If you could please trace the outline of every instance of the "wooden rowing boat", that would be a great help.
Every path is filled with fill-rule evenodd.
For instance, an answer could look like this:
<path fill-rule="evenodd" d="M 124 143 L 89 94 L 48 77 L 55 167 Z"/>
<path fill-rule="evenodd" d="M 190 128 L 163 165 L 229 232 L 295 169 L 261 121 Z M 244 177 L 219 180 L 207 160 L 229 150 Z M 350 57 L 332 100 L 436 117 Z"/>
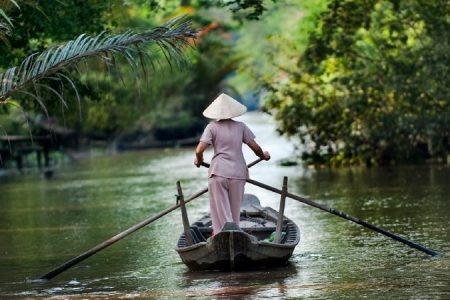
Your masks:
<path fill-rule="evenodd" d="M 220 232 L 211 238 L 212 231 L 210 215 L 206 215 L 199 220 L 191 224 L 189 228 L 193 243 L 190 246 L 186 239 L 185 233 L 181 234 L 177 244 L 176 250 L 185 264 L 192 270 L 242 270 L 262 268 L 285 265 L 293 252 L 300 239 L 299 227 L 290 219 L 283 217 L 282 230 L 282 238 L 280 243 L 274 243 L 273 238 L 276 228 L 278 212 L 269 207 L 262 207 L 257 197 L 247 193 L 241 206 L 241 214 L 239 227 L 233 223 L 226 223 Z"/>

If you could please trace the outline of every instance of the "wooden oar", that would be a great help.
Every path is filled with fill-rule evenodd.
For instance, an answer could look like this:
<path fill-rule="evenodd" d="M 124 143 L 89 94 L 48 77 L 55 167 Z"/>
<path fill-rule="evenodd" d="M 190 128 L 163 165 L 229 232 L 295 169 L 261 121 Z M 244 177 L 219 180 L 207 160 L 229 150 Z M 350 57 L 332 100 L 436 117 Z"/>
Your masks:
<path fill-rule="evenodd" d="M 296 195 L 288 192 L 286 196 L 293 199 L 306 204 L 320 209 L 340 217 L 346 219 L 382 234 L 402 243 L 433 256 L 437 256 L 441 254 L 437 252 L 424 246 L 406 239 L 400 236 L 379 227 L 362 220 L 330 207 L 317 203 L 313 201 Z M 257 186 L 279 194 L 283 194 L 281 190 L 257 181 L 251 179 L 247 179 L 247 182 Z"/>
<path fill-rule="evenodd" d="M 73 266 L 111 245 L 143 227 L 155 221 L 178 208 L 181 204 L 176 204 L 145 220 L 131 227 L 124 231 L 101 243 L 76 257 L 75 257 L 55 268 L 49 272 L 38 278 L 41 280 L 49 280 Z M 185 204 L 204 194 L 208 191 L 208 187 L 197 192 L 184 201 Z M 254 165 L 260 162 L 263 159 L 259 159 L 246 166 L 249 168 Z"/>
<path fill-rule="evenodd" d="M 73 258 L 38 278 L 44 280 L 49 280 L 73 266 L 102 250 L 127 236 L 132 233 L 145 226 L 157 220 L 167 214 L 180 207 L 180 204 L 176 204 L 145 220 L 131 227 L 124 231 L 101 243 L 76 257 Z M 208 191 L 208 187 L 197 192 L 187 199 L 185 199 L 184 203 L 187 203 L 202 195 Z"/>

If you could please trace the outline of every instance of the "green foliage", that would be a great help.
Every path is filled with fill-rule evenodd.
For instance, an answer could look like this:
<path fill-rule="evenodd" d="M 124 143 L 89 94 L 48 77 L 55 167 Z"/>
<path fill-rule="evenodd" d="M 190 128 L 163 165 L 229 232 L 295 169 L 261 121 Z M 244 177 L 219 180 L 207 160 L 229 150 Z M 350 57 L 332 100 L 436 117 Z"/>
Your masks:
<path fill-rule="evenodd" d="M 131 37 L 119 33 L 129 29 L 138 32 L 148 31 L 148 27 L 154 27 L 182 13 L 190 14 L 199 27 L 208 27 L 213 21 L 203 1 L 153 1 L 149 0 L 121 1 L 90 1 L 64 0 L 60 1 L 41 1 L 33 7 L 29 5 L 11 13 L 16 26 L 11 41 L 11 48 L 1 47 L 0 66 L 9 67 L 14 63 L 19 67 L 8 69 L 1 75 L 4 79 L 0 91 L 4 88 L 2 101 L 11 96 L 8 101 L 17 101 L 27 113 L 45 114 L 45 110 L 59 123 L 88 136 L 102 137 L 109 139 L 122 132 L 138 131 L 147 133 L 176 131 L 181 129 L 194 130 L 205 122 L 201 112 L 211 99 L 224 89 L 233 90 L 224 82 L 236 69 L 242 58 L 233 51 L 233 39 L 229 31 L 231 22 L 235 27 L 237 22 L 231 20 L 229 10 L 218 7 L 236 8 L 235 16 L 243 17 L 255 7 L 263 7 L 264 1 L 223 1 L 210 2 L 207 6 L 228 16 L 226 20 L 220 20 L 219 26 L 206 31 L 196 45 L 199 49 L 185 57 L 189 59 L 190 67 L 181 72 L 176 68 L 158 62 L 166 59 L 162 51 L 154 52 L 155 48 L 125 49 L 112 47 L 108 55 L 100 55 L 100 60 L 83 59 L 84 63 L 78 63 L 84 45 L 88 45 L 91 36 L 95 36 L 107 29 L 107 35 L 124 41 Z M 171 59 L 181 53 L 176 46 L 179 36 L 168 42 L 159 44 L 174 67 L 177 60 Z M 143 50 L 150 53 L 158 61 L 152 65 L 152 72 L 144 71 L 139 64 Z M 16 91 L 26 87 L 35 96 L 19 95 Z M 60 63 L 50 64 L 53 56 L 63 58 Z M 71 49 L 74 59 L 62 55 Z M 70 67 L 59 73 L 65 61 Z M 9 113 L 5 105 L 0 105 L 3 113 Z M 98 48 L 97 54 L 109 52 Z M 70 45 L 65 42 L 78 36 Z M 44 53 L 30 57 L 33 52 Z M 19 71 L 30 75 L 21 76 Z M 157 27 L 161 31 L 166 27 Z M 51 69 L 57 65 L 57 70 Z"/>
<path fill-rule="evenodd" d="M 199 124 L 203 126 L 205 121 L 201 113 L 214 96 L 225 88 L 224 81 L 236 68 L 240 58 L 232 51 L 230 42 L 223 39 L 224 31 L 212 32 L 198 42 L 196 50 L 191 53 L 190 67 L 183 72 L 173 72 L 168 66 L 160 65 L 148 77 L 147 82 L 135 82 L 133 71 L 126 67 L 120 74 L 116 72 L 103 77 L 92 72 L 82 78 L 82 89 L 80 93 L 86 95 L 81 101 L 82 116 L 80 120 L 76 107 L 76 102 L 72 101 L 72 107 L 65 116 L 67 124 L 76 124 L 81 132 L 89 134 L 96 132 L 106 135 L 119 132 L 126 128 L 143 132 L 151 132 L 153 129 L 160 139 L 168 139 L 175 136 L 174 132 L 186 130 L 190 132 L 199 131 Z M 91 123 L 84 119 L 89 110 Z M 52 115 L 58 115 L 58 107 L 54 107 Z M 130 88 L 129 84 L 135 86 L 140 84 L 139 88 Z M 167 137 L 163 138 L 161 133 L 167 133 Z M 104 121 L 96 122 L 96 117 Z M 182 134 L 183 138 L 188 135 Z"/>
<path fill-rule="evenodd" d="M 49 113 L 53 116 L 57 116 L 69 126 L 77 128 L 80 132 L 91 135 L 94 133 L 105 136 L 118 133 L 125 129 L 143 132 L 150 132 L 154 129 L 161 133 L 166 129 L 170 130 L 183 130 L 190 127 L 197 128 L 200 120 L 205 121 L 201 113 L 208 103 L 221 89 L 225 88 L 224 81 L 236 68 L 240 58 L 233 53 L 231 41 L 224 39 L 225 33 L 222 29 L 211 32 L 202 38 L 197 44 L 196 50 L 189 54 L 190 59 L 190 67 L 183 72 L 174 72 L 165 64 L 157 64 L 155 71 L 148 74 L 147 80 L 140 80 L 131 68 L 121 68 L 116 72 L 112 72 L 107 75 L 99 75 L 101 66 L 90 64 L 89 71 L 76 86 L 80 86 L 79 92 L 81 96 L 81 119 L 78 113 L 77 102 L 72 100 L 62 118 L 60 105 L 53 106 Z"/>
<path fill-rule="evenodd" d="M 333 165 L 352 164 L 387 164 L 395 162 L 424 160 L 428 158 L 443 159 L 450 150 L 450 96 L 448 83 L 450 62 L 448 38 L 442 38 L 448 35 L 450 5 L 445 1 L 390 1 L 384 0 L 370 1 L 330 1 L 327 11 L 322 15 L 310 37 L 308 47 L 298 59 L 298 69 L 290 72 L 288 81 L 284 83 L 268 82 L 267 86 L 271 92 L 266 108 L 273 111 L 280 124 L 280 130 L 285 134 L 298 136 L 304 145 L 303 158 L 310 163 L 324 163 Z"/>
<path fill-rule="evenodd" d="M 17 65 L 30 54 L 43 51 L 51 45 L 55 43 L 69 40 L 83 33 L 89 35 L 93 35 L 106 29 L 104 24 L 105 13 L 109 7 L 108 1 L 97 0 L 83 1 L 74 0 L 52 1 L 35 1 L 28 0 L 19 2 L 21 9 L 12 9 L 8 12 L 8 16 L 13 20 L 14 28 L 14 33 L 9 37 L 10 49 L 4 45 L 0 45 L 0 66 L 6 68 L 13 65 Z"/>
<path fill-rule="evenodd" d="M 36 99 L 44 110 L 47 110 L 39 96 L 39 92 L 36 87 L 44 79 L 51 79 L 60 82 L 67 81 L 75 89 L 73 82 L 65 75 L 61 71 L 78 64 L 82 61 L 93 57 L 101 59 L 106 65 L 114 66 L 116 60 L 120 55 L 136 70 L 139 66 L 139 58 L 142 68 L 146 68 L 143 60 L 148 59 L 152 65 L 155 57 L 142 50 L 143 44 L 152 42 L 159 46 L 169 63 L 183 62 L 183 50 L 188 44 L 188 38 L 195 38 L 195 33 L 190 26 L 190 22 L 182 18 L 177 18 L 155 29 L 141 33 L 134 33 L 130 31 L 122 34 L 110 35 L 102 33 L 93 37 L 83 34 L 75 39 L 56 47 L 51 47 L 40 53 L 29 56 L 18 66 L 7 69 L 0 77 L 0 103 L 5 102 L 11 95 L 23 91 L 28 85 L 33 85 L 36 91 L 34 95 L 27 93 Z M 49 85 L 39 85 L 51 91 L 64 102 L 63 97 Z"/>
<path fill-rule="evenodd" d="M 13 27 L 13 23 L 11 18 L 8 14 L 9 12 L 12 8 L 16 8 L 21 9 L 15 0 L 1 0 L 0 3 L 0 40 L 4 45 L 9 47 L 10 45 L 9 41 L 7 37 L 8 36 L 10 35 Z"/>
<path fill-rule="evenodd" d="M 238 19 L 244 18 L 250 20 L 259 20 L 262 14 L 266 11 L 266 7 L 264 5 L 266 1 L 266 3 L 269 1 L 259 0 L 228 0 L 226 1 L 222 1 L 223 5 L 228 7 L 234 13 L 234 17 Z M 276 0 L 272 0 L 272 2 L 276 2 Z"/>
<path fill-rule="evenodd" d="M 140 0 L 145 3 L 154 11 L 165 11 L 174 9 L 178 6 L 191 6 L 197 8 L 227 7 L 233 14 L 233 18 L 241 21 L 245 20 L 259 20 L 260 18 L 267 9 L 267 4 L 271 2 L 274 3 L 278 0 L 182 0 L 178 2 L 171 0 L 162 0 L 158 1 L 152 0 Z"/>
<path fill-rule="evenodd" d="M 0 135 L 7 135 L 11 134 L 20 135 L 29 135 L 31 131 L 30 122 L 29 123 L 30 116 L 25 113 L 20 107 L 16 106 L 11 106 L 7 109 L 9 114 L 0 113 Z"/>
<path fill-rule="evenodd" d="M 268 12 L 262 15 L 260 22 L 249 22 L 237 30 L 238 35 L 238 39 L 235 46 L 236 51 L 244 57 L 243 62 L 240 66 L 237 75 L 229 81 L 242 93 L 253 91 L 259 92 L 261 88 L 261 84 L 267 81 L 271 81 L 284 80 L 284 70 L 295 70 L 298 54 L 306 48 L 308 40 L 309 32 L 314 28 L 317 17 L 326 7 L 326 0 L 311 0 L 307 1 L 299 0 L 283 0 L 267 6 Z"/>
<path fill-rule="evenodd" d="M 183 89 L 183 93 L 187 99 L 183 108 L 190 112 L 194 116 L 202 116 L 202 112 L 212 99 L 228 86 L 225 85 L 225 79 L 237 69 L 238 65 L 242 58 L 232 50 L 233 45 L 231 40 L 227 40 L 226 33 L 222 31 L 218 31 L 208 35 L 198 44 L 197 51 L 194 55 L 193 67 L 190 70 L 187 83 Z"/>
<path fill-rule="evenodd" d="M 50 30 L 45 40 L 37 39 L 30 40 L 23 49 L 17 48 L 22 54 L 28 47 L 47 48 L 41 53 L 26 57 L 19 66 L 8 69 L 0 74 L 0 105 L 3 114 L 9 114 L 10 120 L 3 120 L 0 125 L 10 134 L 17 134 L 12 123 L 15 119 L 8 107 L 10 103 L 18 103 L 25 111 L 45 113 L 55 119 L 59 119 L 59 123 L 77 129 L 84 134 L 107 136 L 131 124 L 152 107 L 148 107 L 143 111 L 135 108 L 136 93 L 124 83 L 133 82 L 137 88 L 142 84 L 142 77 L 147 78 L 151 75 L 148 65 L 153 67 L 152 72 L 161 72 L 161 60 L 167 60 L 170 66 L 180 65 L 185 60 L 184 49 L 195 35 L 186 19 L 175 18 L 163 25 L 140 33 L 127 32 L 120 34 L 112 34 L 102 33 L 93 37 L 83 34 L 73 40 L 60 45 L 46 47 L 54 41 L 64 37 L 67 32 Z M 54 18 L 58 21 L 61 16 L 72 16 L 74 26 L 78 19 L 66 6 L 68 2 L 61 2 L 60 15 Z M 109 13 L 122 16 L 123 6 L 115 5 L 110 7 Z M 79 79 L 81 69 L 89 80 L 80 90 L 77 86 L 84 81 Z M 91 8 L 96 7 L 92 1 L 83 14 L 89 14 Z M 130 6 L 129 13 L 136 13 L 135 6 Z M 47 21 L 54 26 L 53 14 Z M 101 76 L 105 71 L 109 71 L 112 76 Z M 96 11 L 96 15 L 100 21 L 104 17 Z M 152 42 L 157 46 L 150 47 L 144 43 Z M 25 9 L 20 13 L 26 16 L 29 12 Z M 111 24 L 104 24 L 98 28 L 109 27 Z M 20 34 L 13 42 L 20 42 Z M 122 99 L 130 101 L 123 104 Z M 20 57 L 17 52 L 12 56 Z M 129 70 L 124 72 L 126 64 Z M 100 1 L 97 5 L 104 5 Z M 141 20 L 140 16 L 134 20 Z M 123 82 L 122 86 L 116 83 Z M 97 57 L 98 61 L 92 60 Z"/>
<path fill-rule="evenodd" d="M 182 112 L 176 115 L 173 115 L 167 118 L 163 118 L 159 117 L 154 127 L 154 135 L 156 139 L 161 141 L 170 140 L 174 140 L 181 139 L 189 137 L 194 137 L 201 132 L 204 128 L 204 123 L 196 117 L 192 116 L 187 112 Z"/>

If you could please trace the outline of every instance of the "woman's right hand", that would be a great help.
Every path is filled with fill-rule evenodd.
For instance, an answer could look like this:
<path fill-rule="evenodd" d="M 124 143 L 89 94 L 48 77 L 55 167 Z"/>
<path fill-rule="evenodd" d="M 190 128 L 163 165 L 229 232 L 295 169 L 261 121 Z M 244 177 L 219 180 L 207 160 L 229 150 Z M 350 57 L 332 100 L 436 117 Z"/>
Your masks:
<path fill-rule="evenodd" d="M 209 146 L 208 144 L 203 142 L 199 142 L 199 143 L 196 149 L 194 164 L 197 168 L 199 168 L 203 162 L 203 153 L 208 146 Z"/>
<path fill-rule="evenodd" d="M 270 160 L 271 157 L 269 152 L 268 151 L 264 151 L 264 158 L 263 159 L 267 161 Z"/>
<path fill-rule="evenodd" d="M 201 161 L 199 162 L 198 158 L 195 158 L 194 163 L 194 165 L 198 168 L 202 165 L 200 164 L 204 161 Z"/>

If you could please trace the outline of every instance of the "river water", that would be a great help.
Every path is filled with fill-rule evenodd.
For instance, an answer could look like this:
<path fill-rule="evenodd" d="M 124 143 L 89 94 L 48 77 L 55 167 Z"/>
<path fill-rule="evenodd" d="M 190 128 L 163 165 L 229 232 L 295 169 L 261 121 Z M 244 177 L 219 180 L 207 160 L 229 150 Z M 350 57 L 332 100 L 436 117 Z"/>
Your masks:
<path fill-rule="evenodd" d="M 376 169 L 352 168 L 338 170 L 305 168 L 301 166 L 280 167 L 278 161 L 291 155 L 294 147 L 287 141 L 277 136 L 273 122 L 266 116 L 253 112 L 242 118 L 257 135 L 257 141 L 271 152 L 273 160 L 255 165 L 250 172 L 252 178 L 280 188 L 283 176 L 289 176 L 289 190 L 368 221 L 443 253 L 442 257 L 434 258 L 348 221 L 289 199 L 284 213 L 300 226 L 301 239 L 288 266 L 279 269 L 248 272 L 189 272 L 174 249 L 182 225 L 179 209 L 173 212 L 45 283 L 32 281 L 38 276 L 127 228 L 175 203 L 176 180 L 181 180 L 186 197 L 206 186 L 206 170 L 193 167 L 193 149 L 154 150 L 88 158 L 59 168 L 53 180 L 45 180 L 36 175 L 0 177 L 0 298 L 108 299 L 137 298 L 170 299 L 190 298 L 213 299 L 315 298 L 320 299 L 450 299 L 450 166 L 402 166 Z M 248 185 L 246 191 L 257 195 L 264 206 L 278 207 L 279 195 Z M 207 197 L 203 196 L 188 204 L 188 212 L 191 222 L 208 211 Z M 256 158 L 247 150 L 247 162 Z M 212 156 L 210 151 L 206 156 L 207 160 Z"/>

